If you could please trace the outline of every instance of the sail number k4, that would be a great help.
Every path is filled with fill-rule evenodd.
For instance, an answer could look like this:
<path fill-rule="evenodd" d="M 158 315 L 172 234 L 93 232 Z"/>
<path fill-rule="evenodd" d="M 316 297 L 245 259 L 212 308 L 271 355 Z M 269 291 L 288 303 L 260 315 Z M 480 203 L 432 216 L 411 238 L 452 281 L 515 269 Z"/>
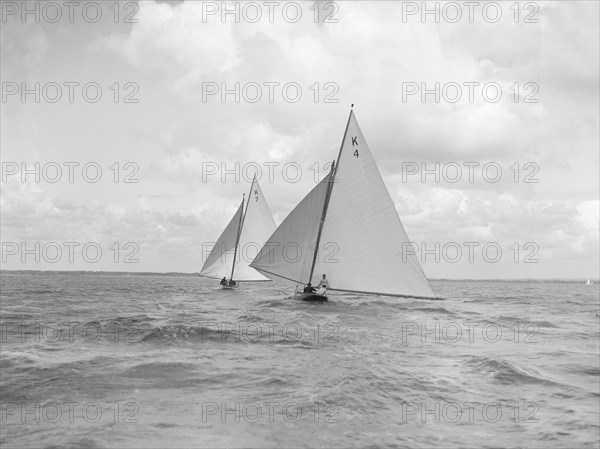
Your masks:
<path fill-rule="evenodd" d="M 352 137 L 352 145 L 353 147 L 358 145 L 357 140 L 357 136 L 353 136 L 355 137 Z M 354 156 L 358 158 L 359 157 L 359 153 L 358 149 L 356 149 L 353 154 Z"/>

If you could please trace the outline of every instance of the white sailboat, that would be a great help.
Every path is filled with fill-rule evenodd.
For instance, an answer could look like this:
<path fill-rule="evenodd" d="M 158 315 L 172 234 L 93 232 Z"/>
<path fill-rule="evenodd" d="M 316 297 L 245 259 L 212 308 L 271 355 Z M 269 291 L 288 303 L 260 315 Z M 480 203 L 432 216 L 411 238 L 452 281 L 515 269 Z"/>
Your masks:
<path fill-rule="evenodd" d="M 227 289 L 238 287 L 235 281 L 269 281 L 270 279 L 264 276 L 249 266 L 250 261 L 257 255 L 264 243 L 276 228 L 271 212 L 255 175 L 252 183 L 247 201 L 244 195 L 237 211 L 216 242 L 205 262 L 199 276 L 224 280 L 220 287 Z M 229 281 L 225 281 L 228 276 Z"/>
<path fill-rule="evenodd" d="M 250 266 L 275 281 L 280 281 L 296 288 L 300 285 L 317 285 L 323 274 L 327 275 L 329 290 L 334 291 L 417 298 L 437 299 L 415 255 L 410 250 L 409 240 L 353 112 L 351 110 L 336 164 L 332 165 L 331 171 L 291 212 L 268 240 Z M 295 294 L 305 300 L 327 300 L 327 292 L 310 293 L 310 288 Z"/>
<path fill-rule="evenodd" d="M 593 285 L 593 283 L 588 277 L 586 284 L 587 285 Z"/>

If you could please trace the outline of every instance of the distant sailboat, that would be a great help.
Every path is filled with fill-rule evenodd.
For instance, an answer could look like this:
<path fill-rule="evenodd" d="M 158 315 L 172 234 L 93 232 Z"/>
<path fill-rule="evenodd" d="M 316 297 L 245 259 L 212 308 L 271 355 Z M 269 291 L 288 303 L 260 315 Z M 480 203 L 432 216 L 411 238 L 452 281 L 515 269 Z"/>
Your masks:
<path fill-rule="evenodd" d="M 247 202 L 244 196 L 238 209 L 212 249 L 201 270 L 200 276 L 218 279 L 222 279 L 221 287 L 228 289 L 238 287 L 233 277 L 238 281 L 266 281 L 270 280 L 249 266 L 249 262 L 260 250 L 263 244 L 276 228 L 272 215 L 255 175 L 253 180 Z M 225 280 L 229 276 L 229 281 Z"/>
<path fill-rule="evenodd" d="M 409 240 L 353 112 L 351 110 L 336 164 L 334 160 L 330 173 L 297 205 L 276 230 L 250 265 L 270 279 L 294 286 L 319 283 L 322 274 L 326 274 L 330 283 L 329 290 L 335 291 L 417 298 L 437 299 L 415 255 L 408 250 Z M 296 296 L 306 300 L 327 301 L 327 291 L 311 293 L 308 287 L 304 292 L 296 292 Z"/>
<path fill-rule="evenodd" d="M 588 277 L 586 284 L 587 285 L 593 285 L 593 283 Z"/>

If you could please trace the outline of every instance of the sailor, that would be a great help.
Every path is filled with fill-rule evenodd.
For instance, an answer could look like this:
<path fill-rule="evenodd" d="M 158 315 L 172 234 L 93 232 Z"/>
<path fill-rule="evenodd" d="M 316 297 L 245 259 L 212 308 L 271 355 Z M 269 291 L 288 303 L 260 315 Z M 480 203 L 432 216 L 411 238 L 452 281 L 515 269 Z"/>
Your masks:
<path fill-rule="evenodd" d="M 227 284 L 227 282 L 226 277 L 223 277 L 220 282 L 221 287 L 222 286 L 226 286 Z"/>
<path fill-rule="evenodd" d="M 315 293 L 316 290 L 313 286 L 312 288 L 310 281 L 304 289 L 303 292 L 306 293 Z"/>
<path fill-rule="evenodd" d="M 328 279 L 327 281 L 326 276 L 324 273 L 322 276 L 322 279 L 319 284 L 318 287 L 323 287 L 327 289 L 329 288 Z"/>
<path fill-rule="evenodd" d="M 322 278 L 319 284 L 318 283 L 318 288 L 315 293 L 320 296 L 326 296 L 327 294 L 327 290 L 329 287 L 328 281 L 325 274 L 323 274 Z"/>
<path fill-rule="evenodd" d="M 230 279 L 229 284 L 229 286 L 233 287 L 236 286 L 236 282 L 232 279 Z"/>

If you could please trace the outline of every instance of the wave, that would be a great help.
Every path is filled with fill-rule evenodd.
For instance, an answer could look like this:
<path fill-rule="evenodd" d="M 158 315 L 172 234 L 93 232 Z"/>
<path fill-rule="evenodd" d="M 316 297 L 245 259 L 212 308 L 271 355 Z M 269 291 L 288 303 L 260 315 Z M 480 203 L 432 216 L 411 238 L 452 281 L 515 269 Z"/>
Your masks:
<path fill-rule="evenodd" d="M 210 322 L 205 325 L 198 326 L 178 325 L 167 325 L 154 328 L 143 337 L 140 341 L 147 342 L 161 342 L 171 344 L 176 342 L 191 341 L 220 341 L 233 340 L 235 336 L 235 332 L 219 326 L 222 323 L 215 323 L 214 326 Z"/>
<path fill-rule="evenodd" d="M 115 389 L 117 383 L 113 375 L 115 367 L 123 361 L 117 357 L 97 356 L 90 359 L 82 359 L 61 363 L 51 363 L 46 360 L 26 364 L 18 362 L 9 369 L 3 371 L 6 375 L 2 380 L 2 398 L 6 401 L 33 401 L 38 395 L 45 400 L 55 394 L 69 395 L 73 397 L 84 394 L 92 388 L 96 391 L 110 391 Z"/>
<path fill-rule="evenodd" d="M 324 337 L 298 327 L 290 328 L 284 332 L 283 328 L 275 323 L 265 321 L 264 325 L 254 323 L 260 323 L 264 320 L 260 320 L 253 323 L 245 323 L 243 326 L 238 323 L 216 322 L 208 322 L 198 326 L 178 325 L 167 325 L 154 328 L 141 338 L 140 342 L 172 345 L 175 344 L 196 343 L 254 344 L 286 345 L 303 349 L 310 349 L 314 347 L 316 342 Z"/>
<path fill-rule="evenodd" d="M 197 365 L 193 363 L 179 362 L 172 361 L 170 362 L 150 362 L 138 364 L 125 370 L 121 375 L 125 377 L 146 378 L 153 380 L 160 378 L 171 378 L 172 376 L 181 377 L 186 372 L 196 371 Z"/>
<path fill-rule="evenodd" d="M 33 294 L 39 295 L 50 294 L 58 294 L 62 292 L 65 292 L 67 290 L 58 289 L 60 290 L 54 289 L 43 289 L 37 288 L 35 289 L 24 289 L 20 291 L 21 296 L 22 295 Z"/>
<path fill-rule="evenodd" d="M 593 367 L 587 367 L 577 371 L 582 374 L 591 376 L 598 377 L 600 376 L 600 369 L 597 365 Z"/>
<path fill-rule="evenodd" d="M 400 301 L 396 298 L 392 298 L 388 301 L 380 299 L 372 300 L 366 300 L 353 304 L 354 307 L 359 307 L 369 311 L 370 314 L 380 309 L 382 313 L 389 313 L 389 309 L 393 309 L 393 312 L 402 311 L 415 312 L 415 311 L 452 316 L 456 316 L 456 313 L 440 305 L 432 305 L 431 300 L 402 300 Z"/>
<path fill-rule="evenodd" d="M 457 316 L 455 312 L 446 309 L 446 308 L 439 306 L 441 307 L 430 307 L 416 308 L 412 310 L 419 311 L 440 315 Z"/>
<path fill-rule="evenodd" d="M 562 386 L 562 384 L 543 378 L 536 374 L 529 373 L 522 369 L 516 367 L 512 364 L 504 360 L 497 360 L 484 357 L 474 356 L 462 364 L 470 369 L 474 373 L 479 375 L 490 376 L 498 383 L 503 385 L 516 384 L 537 384 L 551 386 Z"/>
<path fill-rule="evenodd" d="M 237 320 L 243 320 L 247 322 L 262 322 L 269 321 L 262 317 L 262 316 L 250 314 L 244 314 L 237 318 Z"/>
<path fill-rule="evenodd" d="M 66 449 L 70 448 L 83 449 L 93 449 L 106 447 L 100 443 L 89 437 L 82 437 L 74 441 L 68 441 L 62 442 L 58 445 L 53 445 L 45 446 L 44 449 Z"/>
<path fill-rule="evenodd" d="M 545 320 L 538 321 L 528 320 L 520 317 L 506 316 L 499 316 L 497 320 L 504 320 L 510 323 L 517 323 L 527 325 L 533 325 L 539 328 L 553 328 L 558 329 L 561 327 Z"/>
<path fill-rule="evenodd" d="M 0 356 L 0 368 L 5 372 L 13 368 L 20 368 L 34 366 L 42 363 L 46 360 L 35 353 L 30 352 L 18 351 L 3 350 Z"/>

